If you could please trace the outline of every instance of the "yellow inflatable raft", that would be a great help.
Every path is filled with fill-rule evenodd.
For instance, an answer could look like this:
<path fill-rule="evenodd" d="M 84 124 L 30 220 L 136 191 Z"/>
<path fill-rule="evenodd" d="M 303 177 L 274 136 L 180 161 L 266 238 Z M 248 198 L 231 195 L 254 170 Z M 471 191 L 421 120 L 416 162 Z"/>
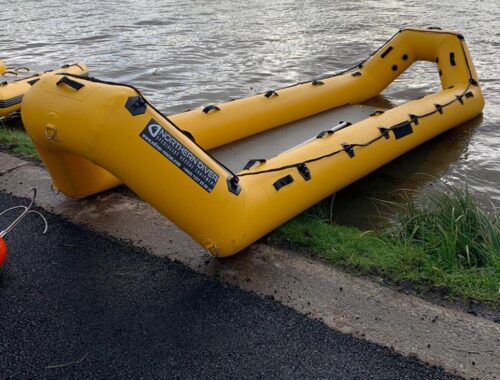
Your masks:
<path fill-rule="evenodd" d="M 11 76 L 7 77 L 7 73 L 18 76 L 22 72 L 26 72 L 29 70 L 25 68 L 17 68 L 13 70 L 10 69 L 0 60 L 0 117 L 4 117 L 20 110 L 23 96 L 31 87 L 35 83 L 44 75 L 52 73 L 52 74 L 63 73 L 82 75 L 88 74 L 86 66 L 81 64 L 67 65 L 63 66 L 59 69 L 36 74 L 21 78 L 22 79 L 6 80 L 12 78 Z"/>
<path fill-rule="evenodd" d="M 49 171 L 57 188 L 69 197 L 79 198 L 103 191 L 123 182 L 187 233 L 213 255 L 221 257 L 233 255 L 275 228 L 314 204 L 429 139 L 478 115 L 482 110 L 484 102 L 469 52 L 462 35 L 448 31 L 417 29 L 406 29 L 400 31 L 366 60 L 347 72 L 250 97 L 170 116 L 161 115 L 134 87 L 68 75 L 45 76 L 24 96 L 22 116 L 25 126 Z M 271 157 L 255 157 L 237 174 L 212 157 L 207 150 L 343 105 L 361 103 L 377 95 L 414 62 L 420 60 L 436 62 L 443 90 L 385 111 L 379 111 L 358 122 L 326 125 L 321 133 L 311 133 L 306 141 Z"/>

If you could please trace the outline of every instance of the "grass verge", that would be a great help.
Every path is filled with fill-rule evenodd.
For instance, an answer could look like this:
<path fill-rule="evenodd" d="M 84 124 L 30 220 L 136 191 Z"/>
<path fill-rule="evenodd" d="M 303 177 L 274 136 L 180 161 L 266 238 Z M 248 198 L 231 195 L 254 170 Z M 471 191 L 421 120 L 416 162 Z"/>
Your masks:
<path fill-rule="evenodd" d="M 40 160 L 39 156 L 30 139 L 22 129 L 15 127 L 11 127 L 0 120 L 0 147 L 7 151 L 19 156 L 33 160 Z"/>
<path fill-rule="evenodd" d="M 403 202 L 391 205 L 397 208 L 397 217 L 382 231 L 363 232 L 358 229 L 329 224 L 327 207 L 319 204 L 271 233 L 270 239 L 278 244 L 303 248 L 324 258 L 329 262 L 359 274 L 378 275 L 396 284 L 409 281 L 420 292 L 437 290 L 452 299 L 474 299 L 500 307 L 500 217 L 496 211 L 488 213 L 472 198 L 467 188 L 460 189 L 449 186 L 415 198 L 404 197 Z"/>

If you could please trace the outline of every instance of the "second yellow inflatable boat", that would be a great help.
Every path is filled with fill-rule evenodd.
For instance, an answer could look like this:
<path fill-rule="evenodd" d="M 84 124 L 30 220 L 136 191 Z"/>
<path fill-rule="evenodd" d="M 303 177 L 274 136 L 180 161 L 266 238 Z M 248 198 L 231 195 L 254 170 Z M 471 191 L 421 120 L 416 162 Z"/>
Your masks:
<path fill-rule="evenodd" d="M 161 115 L 134 87 L 68 75 L 45 75 L 26 95 L 23 101 L 23 122 L 59 190 L 70 197 L 82 198 L 124 183 L 192 237 L 213 255 L 220 257 L 233 255 L 275 228 L 314 204 L 429 139 L 480 114 L 484 102 L 469 52 L 462 35 L 447 31 L 419 29 L 406 29 L 400 31 L 369 58 L 351 70 L 332 76 L 250 97 L 170 116 Z M 443 90 L 385 111 L 377 111 L 360 121 L 323 125 L 321 132 L 305 129 L 306 139 L 277 153 L 261 152 L 261 156 L 253 157 L 238 171 L 218 161 L 207 151 L 265 131 L 278 130 L 283 126 L 349 104 L 359 104 L 377 95 L 414 62 L 419 60 L 436 62 Z M 289 136 L 283 133 L 277 144 Z"/>
<path fill-rule="evenodd" d="M 50 74 L 63 73 L 82 75 L 86 75 L 88 72 L 84 64 L 64 65 L 59 69 L 31 75 L 21 75 L 29 71 L 29 70 L 23 67 L 17 68 L 10 68 L 2 61 L 0 61 L 0 117 L 4 117 L 20 110 L 23 96 L 31 87 L 35 83 L 44 75 Z M 20 74 L 22 78 L 16 79 Z"/>

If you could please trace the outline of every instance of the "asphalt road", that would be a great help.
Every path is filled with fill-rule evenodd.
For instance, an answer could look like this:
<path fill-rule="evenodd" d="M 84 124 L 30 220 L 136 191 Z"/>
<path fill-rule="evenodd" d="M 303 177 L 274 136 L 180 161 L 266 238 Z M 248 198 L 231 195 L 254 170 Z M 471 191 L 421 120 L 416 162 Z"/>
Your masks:
<path fill-rule="evenodd" d="M 321 322 L 309 319 L 277 303 L 220 283 L 198 274 L 179 264 L 152 256 L 140 249 L 72 224 L 57 216 L 44 212 L 49 221 L 49 233 L 42 236 L 40 221 L 31 216 L 6 238 L 9 249 L 8 261 L 0 271 L 0 378 L 257 378 L 404 379 L 452 379 L 442 369 L 429 367 L 384 348 L 329 329 Z M 0 210 L 28 201 L 0 193 Z M 0 229 L 7 224 L 8 218 L 0 217 Z"/>

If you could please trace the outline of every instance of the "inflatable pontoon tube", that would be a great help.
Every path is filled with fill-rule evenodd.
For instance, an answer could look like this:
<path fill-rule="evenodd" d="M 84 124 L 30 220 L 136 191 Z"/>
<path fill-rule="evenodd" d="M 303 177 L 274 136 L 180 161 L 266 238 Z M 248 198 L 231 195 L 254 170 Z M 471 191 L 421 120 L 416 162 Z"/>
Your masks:
<path fill-rule="evenodd" d="M 0 78 L 0 117 L 8 116 L 9 115 L 20 110 L 23 96 L 31 87 L 35 83 L 43 76 L 49 74 L 65 73 L 79 75 L 85 75 L 88 73 L 85 65 L 79 64 L 72 65 L 67 65 L 63 66 L 59 69 L 33 75 L 20 79 L 2 82 Z M 0 75 L 6 73 L 7 69 L 0 60 Z"/>
<path fill-rule="evenodd" d="M 166 117 L 159 112 L 133 87 L 66 75 L 44 76 L 24 98 L 22 115 L 25 126 L 49 171 L 57 188 L 69 197 L 80 198 L 108 189 L 122 182 L 185 231 L 213 255 L 221 257 L 233 255 L 275 228 L 314 204 L 431 138 L 480 114 L 484 101 L 466 44 L 460 34 L 439 30 L 407 29 L 399 32 L 369 58 L 348 72 L 250 97 Z M 234 173 L 212 157 L 206 150 L 343 105 L 361 103 L 378 94 L 413 63 L 419 60 L 437 62 L 443 90 L 374 115 L 354 124 L 326 125 L 324 132 L 297 146 L 273 157 L 255 157 L 239 173 Z"/>

